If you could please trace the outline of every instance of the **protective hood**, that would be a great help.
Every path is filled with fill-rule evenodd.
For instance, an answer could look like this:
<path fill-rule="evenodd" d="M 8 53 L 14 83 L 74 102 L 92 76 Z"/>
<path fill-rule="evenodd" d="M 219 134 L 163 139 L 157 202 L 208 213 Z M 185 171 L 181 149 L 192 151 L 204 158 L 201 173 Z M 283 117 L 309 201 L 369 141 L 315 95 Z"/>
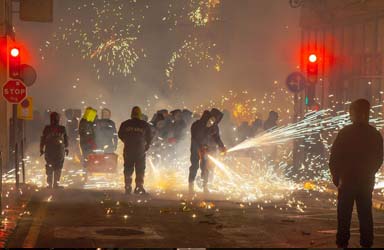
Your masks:
<path fill-rule="evenodd" d="M 83 120 L 84 119 L 89 122 L 94 122 L 96 118 L 97 115 L 97 111 L 94 109 L 90 107 L 88 107 L 85 111 L 83 116 Z"/>
<path fill-rule="evenodd" d="M 131 118 L 133 119 L 137 119 L 141 120 L 142 118 L 142 113 L 141 109 L 137 106 L 133 108 L 131 114 Z"/>
<path fill-rule="evenodd" d="M 211 116 L 211 113 L 207 110 L 205 110 L 200 120 L 201 121 L 205 123 L 207 123 Z"/>
<path fill-rule="evenodd" d="M 50 124 L 53 125 L 59 125 L 60 119 L 60 115 L 56 112 L 52 112 L 50 115 Z"/>
<path fill-rule="evenodd" d="M 212 109 L 210 113 L 211 115 L 211 116 L 215 117 L 216 121 L 216 122 L 214 123 L 219 124 L 222 119 L 224 115 L 222 112 L 215 108 L 213 109 Z"/>

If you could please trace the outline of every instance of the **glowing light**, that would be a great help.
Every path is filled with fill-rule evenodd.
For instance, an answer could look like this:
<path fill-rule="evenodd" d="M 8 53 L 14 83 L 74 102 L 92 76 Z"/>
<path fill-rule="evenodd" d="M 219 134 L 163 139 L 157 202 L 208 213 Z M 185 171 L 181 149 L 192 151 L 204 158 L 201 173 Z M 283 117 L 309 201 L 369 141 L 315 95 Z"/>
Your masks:
<path fill-rule="evenodd" d="M 18 57 L 20 53 L 19 49 L 17 48 L 12 48 L 10 52 L 11 56 L 14 57 Z"/>
<path fill-rule="evenodd" d="M 310 59 L 308 60 L 312 63 L 315 63 L 317 60 L 317 56 L 315 54 L 311 54 L 308 59 Z"/>

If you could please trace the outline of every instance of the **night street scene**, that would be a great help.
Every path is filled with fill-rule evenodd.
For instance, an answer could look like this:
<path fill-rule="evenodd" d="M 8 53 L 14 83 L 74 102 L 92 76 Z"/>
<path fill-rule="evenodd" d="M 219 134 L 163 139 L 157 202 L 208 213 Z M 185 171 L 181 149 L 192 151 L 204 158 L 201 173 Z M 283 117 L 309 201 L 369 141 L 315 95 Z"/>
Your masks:
<path fill-rule="evenodd" d="M 384 0 L 0 0 L 0 84 L 2 91 L 0 98 L 0 209 L 0 248 L 143 249 L 287 248 L 384 248 L 384 170 L 383 166 L 384 100 Z"/>

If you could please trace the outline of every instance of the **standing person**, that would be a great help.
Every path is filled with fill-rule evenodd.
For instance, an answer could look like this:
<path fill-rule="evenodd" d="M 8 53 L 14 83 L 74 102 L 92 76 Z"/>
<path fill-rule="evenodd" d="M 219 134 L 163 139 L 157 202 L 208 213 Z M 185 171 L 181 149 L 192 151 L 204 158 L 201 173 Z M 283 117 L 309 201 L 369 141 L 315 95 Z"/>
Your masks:
<path fill-rule="evenodd" d="M 94 108 L 88 107 L 85 111 L 83 117 L 80 121 L 79 126 L 80 145 L 82 152 L 83 158 L 83 162 L 84 164 L 87 160 L 88 155 L 92 153 L 96 148 L 95 135 L 95 131 L 94 125 L 95 127 L 95 121 L 97 117 L 97 112 Z"/>
<path fill-rule="evenodd" d="M 146 192 L 144 188 L 144 180 L 146 164 L 146 153 L 150 146 L 152 139 L 151 130 L 150 125 L 146 122 L 142 120 L 142 115 L 140 107 L 133 107 L 131 114 L 131 119 L 126 121 L 121 124 L 118 134 L 118 137 L 123 141 L 124 145 L 124 165 L 125 187 L 125 194 L 131 194 L 132 190 L 131 183 L 132 185 L 132 177 L 134 170 L 136 173 L 136 187 L 134 191 L 135 194 L 145 194 Z"/>
<path fill-rule="evenodd" d="M 191 165 L 189 169 L 189 191 L 191 194 L 194 193 L 194 181 L 195 181 L 198 169 L 201 168 L 201 175 L 204 182 L 208 182 L 208 172 L 204 165 L 200 163 L 203 161 L 201 151 L 204 147 L 204 140 L 207 136 L 208 131 L 206 127 L 211 115 L 209 111 L 205 110 L 201 118 L 193 123 L 191 127 L 191 147 L 190 149 L 191 155 L 190 157 Z"/>
<path fill-rule="evenodd" d="M 78 140 L 79 134 L 79 121 L 81 117 L 81 110 L 79 109 L 67 109 L 66 111 L 65 109 L 66 125 L 66 129 L 68 134 L 69 140 L 69 149 L 71 150 L 71 154 L 75 157 L 79 159 L 81 157 Z"/>
<path fill-rule="evenodd" d="M 59 183 L 64 162 L 65 156 L 69 154 L 68 147 L 68 140 L 66 131 L 65 127 L 60 125 L 60 115 L 53 111 L 50 115 L 50 125 L 47 125 L 44 129 L 40 144 L 40 154 L 45 156 L 46 164 L 46 168 L 47 180 L 48 188 L 60 188 Z"/>
<path fill-rule="evenodd" d="M 104 108 L 101 112 L 101 119 L 96 120 L 95 133 L 95 139 L 97 147 L 97 148 L 105 153 L 109 153 L 110 154 L 114 153 L 117 149 L 118 138 L 117 133 L 115 122 L 111 120 L 111 111 L 108 109 Z"/>
<path fill-rule="evenodd" d="M 264 130 L 269 130 L 273 128 L 277 127 L 278 117 L 279 117 L 277 112 L 273 111 L 270 111 L 269 115 L 267 119 L 264 123 Z"/>
<path fill-rule="evenodd" d="M 336 239 L 337 246 L 341 248 L 347 248 L 350 237 L 350 230 L 351 218 L 355 200 L 360 224 L 360 245 L 365 248 L 370 248 L 373 244 L 373 237 L 372 196 L 375 180 L 375 175 L 381 166 L 383 161 L 383 140 L 381 134 L 373 127 L 369 124 L 370 104 L 366 99 L 359 99 L 351 104 L 350 109 L 350 118 L 353 124 L 347 126 L 340 131 L 332 147 L 329 165 L 332 176 L 333 182 L 338 188 L 338 198 L 337 211 L 338 227 Z"/>

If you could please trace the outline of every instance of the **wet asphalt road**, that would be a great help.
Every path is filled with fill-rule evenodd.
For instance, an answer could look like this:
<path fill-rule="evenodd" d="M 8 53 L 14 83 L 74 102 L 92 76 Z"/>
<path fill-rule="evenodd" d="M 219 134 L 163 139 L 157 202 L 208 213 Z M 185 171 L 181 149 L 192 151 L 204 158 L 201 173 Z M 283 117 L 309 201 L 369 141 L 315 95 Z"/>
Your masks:
<path fill-rule="evenodd" d="M 7 247 L 38 247 L 42 248 L 77 247 L 89 248 L 94 247 L 110 248 L 125 247 L 139 248 L 160 247 L 168 248 L 175 247 L 183 248 L 222 247 L 291 247 L 318 248 L 335 247 L 336 212 L 334 202 L 334 197 L 328 194 L 300 192 L 294 194 L 296 203 L 287 204 L 286 200 L 268 203 L 262 202 L 252 204 L 228 201 L 220 201 L 213 197 L 198 198 L 191 200 L 178 199 L 175 193 L 172 199 L 161 196 L 126 196 L 120 191 L 58 190 L 59 191 L 41 190 L 32 196 L 28 209 L 31 214 L 20 219 L 16 230 L 9 240 Z M 376 247 L 384 247 L 384 212 L 375 212 L 375 221 Z M 351 247 L 358 247 L 358 225 L 354 214 Z M 301 201 L 308 206 L 302 211 L 296 207 L 298 203 L 302 208 Z"/>

